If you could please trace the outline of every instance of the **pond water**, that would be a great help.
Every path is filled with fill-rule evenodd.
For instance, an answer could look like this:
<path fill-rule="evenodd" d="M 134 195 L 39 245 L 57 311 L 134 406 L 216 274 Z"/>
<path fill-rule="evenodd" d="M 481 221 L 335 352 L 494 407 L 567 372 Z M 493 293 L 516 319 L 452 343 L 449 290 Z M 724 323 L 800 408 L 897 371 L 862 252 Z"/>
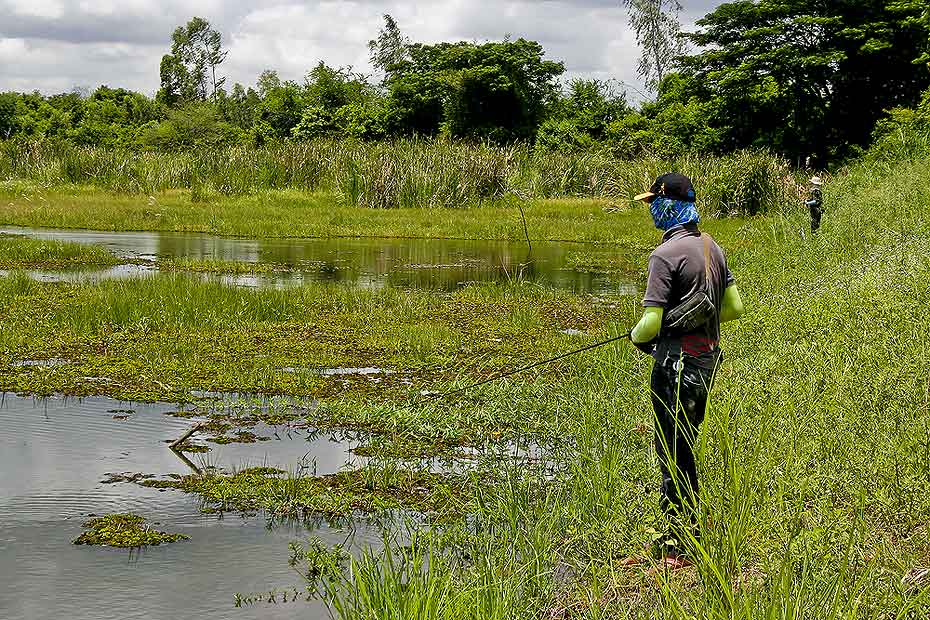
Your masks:
<path fill-rule="evenodd" d="M 591 251 L 591 246 L 572 243 L 534 242 L 531 253 L 525 242 L 428 239 L 386 239 L 364 238 L 312 239 L 279 238 L 261 239 L 232 238 L 190 233 L 164 232 L 117 232 L 1 227 L 0 233 L 25 235 L 36 238 L 102 245 L 119 257 L 129 259 L 187 258 L 291 265 L 299 270 L 255 275 L 225 275 L 212 277 L 231 284 L 255 287 L 288 287 L 311 281 L 341 282 L 368 288 L 395 287 L 451 291 L 473 282 L 505 282 L 520 279 L 548 287 L 582 293 L 636 294 L 636 288 L 629 274 L 570 268 L 569 257 Z M 77 280 L 128 277 L 151 271 L 151 267 L 130 265 L 111 268 L 32 274 L 45 279 Z M 624 257 L 628 252 L 619 247 L 598 247 L 595 253 L 609 261 L 615 258 L 618 266 L 626 264 Z"/>
<path fill-rule="evenodd" d="M 165 415 L 177 408 L 170 405 L 128 404 L 104 398 L 71 399 L 59 397 L 40 399 L 0 394 L 0 537 L 0 619 L 55 618 L 98 620 L 141 618 L 313 618 L 327 615 L 320 603 L 262 604 L 235 609 L 235 595 L 301 589 L 300 579 L 287 564 L 289 543 L 309 537 L 307 524 L 277 524 L 270 528 L 263 515 L 205 515 L 197 498 L 172 490 L 151 489 L 128 483 L 103 483 L 110 475 L 124 473 L 189 474 L 189 467 L 166 446 L 197 422 Z M 351 446 L 334 438 L 283 431 L 271 434 L 272 440 L 250 444 L 211 445 L 210 453 L 189 455 L 223 469 L 265 464 L 291 470 L 300 462 L 309 463 L 321 474 L 337 471 L 352 459 Z M 189 534 L 191 540 L 134 551 L 71 545 L 89 517 L 113 512 L 135 512 L 166 532 Z M 333 546 L 349 538 L 353 548 L 381 544 L 381 529 L 363 522 L 337 528 L 323 522 L 312 525 L 312 533 Z"/>

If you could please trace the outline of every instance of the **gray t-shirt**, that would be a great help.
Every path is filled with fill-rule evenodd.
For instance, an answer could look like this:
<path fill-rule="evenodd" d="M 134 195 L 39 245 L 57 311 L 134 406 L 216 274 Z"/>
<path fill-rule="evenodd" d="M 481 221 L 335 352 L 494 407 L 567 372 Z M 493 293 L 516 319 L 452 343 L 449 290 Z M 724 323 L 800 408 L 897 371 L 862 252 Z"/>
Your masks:
<path fill-rule="evenodd" d="M 651 254 L 649 261 L 649 276 L 643 305 L 647 307 L 660 307 L 668 311 L 678 306 L 681 302 L 702 289 L 705 279 L 705 238 L 709 257 L 709 278 L 707 291 L 717 311 L 716 319 L 690 333 L 667 333 L 664 326 L 659 336 L 655 355 L 657 360 L 662 361 L 683 356 L 702 367 L 713 368 L 719 360 L 719 313 L 726 288 L 735 282 L 727 264 L 724 252 L 708 234 L 699 232 L 697 225 L 676 226 L 665 233 L 662 244 Z"/>

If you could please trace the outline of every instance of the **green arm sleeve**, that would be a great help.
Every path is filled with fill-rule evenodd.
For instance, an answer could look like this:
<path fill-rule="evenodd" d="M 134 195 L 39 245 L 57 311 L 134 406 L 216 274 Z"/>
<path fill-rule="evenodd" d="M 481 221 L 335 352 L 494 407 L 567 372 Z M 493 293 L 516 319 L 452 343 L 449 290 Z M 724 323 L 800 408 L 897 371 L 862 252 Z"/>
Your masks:
<path fill-rule="evenodd" d="M 662 324 L 664 313 L 664 309 L 659 307 L 647 307 L 640 321 L 633 329 L 631 333 L 631 340 L 635 343 L 646 343 L 650 342 L 659 334 Z"/>
<path fill-rule="evenodd" d="M 738 319 L 744 314 L 744 307 L 738 290 L 736 284 L 733 284 L 726 289 L 720 312 L 720 322 L 723 323 Z"/>
<path fill-rule="evenodd" d="M 644 343 L 651 342 L 660 332 L 664 315 L 664 309 L 659 307 L 647 307 L 639 323 L 633 329 L 631 333 L 631 340 L 635 343 Z M 738 319 L 743 315 L 745 311 L 737 286 L 733 284 L 726 289 L 720 313 L 720 322 L 722 323 Z"/>

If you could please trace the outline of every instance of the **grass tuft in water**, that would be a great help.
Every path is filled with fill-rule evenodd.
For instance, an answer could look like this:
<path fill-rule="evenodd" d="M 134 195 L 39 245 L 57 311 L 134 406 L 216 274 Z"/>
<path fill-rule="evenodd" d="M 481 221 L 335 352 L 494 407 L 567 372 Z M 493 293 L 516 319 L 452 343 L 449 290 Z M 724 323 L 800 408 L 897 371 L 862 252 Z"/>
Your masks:
<path fill-rule="evenodd" d="M 288 562 L 307 582 L 309 596 L 315 596 L 325 591 L 327 587 L 342 580 L 344 576 L 344 571 L 351 557 L 343 544 L 331 546 L 318 537 L 312 537 L 303 543 L 293 542 L 289 544 L 290 556 Z"/>
<path fill-rule="evenodd" d="M 54 269 L 83 266 L 111 266 L 121 262 L 103 247 L 69 242 L 33 239 L 19 236 L 0 234 L 0 269 Z"/>
<path fill-rule="evenodd" d="M 310 265 L 290 265 L 281 263 L 237 261 L 216 259 L 185 258 L 167 258 L 157 261 L 158 270 L 169 272 L 183 272 L 234 275 L 263 275 L 279 273 L 297 273 L 307 271 L 317 271 L 318 267 Z"/>
<path fill-rule="evenodd" d="M 155 546 L 165 543 L 170 543 L 189 539 L 189 536 L 181 534 L 170 534 L 152 529 L 143 517 L 128 513 L 116 513 L 92 519 L 84 523 L 84 527 L 89 529 L 72 541 L 76 545 L 97 545 L 124 548 L 133 548 L 149 546 Z"/>

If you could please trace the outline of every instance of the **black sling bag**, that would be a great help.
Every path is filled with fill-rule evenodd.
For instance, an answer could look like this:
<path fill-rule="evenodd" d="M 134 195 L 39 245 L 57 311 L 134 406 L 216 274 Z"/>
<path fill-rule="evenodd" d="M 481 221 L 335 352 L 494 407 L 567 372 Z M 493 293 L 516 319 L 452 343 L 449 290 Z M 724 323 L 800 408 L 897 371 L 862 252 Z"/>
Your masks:
<path fill-rule="evenodd" d="M 708 236 L 702 235 L 704 243 L 705 276 L 702 287 L 666 314 L 664 322 L 664 328 L 670 331 L 684 334 L 695 330 L 709 323 L 717 315 L 717 310 L 710 296 L 710 249 Z"/>

